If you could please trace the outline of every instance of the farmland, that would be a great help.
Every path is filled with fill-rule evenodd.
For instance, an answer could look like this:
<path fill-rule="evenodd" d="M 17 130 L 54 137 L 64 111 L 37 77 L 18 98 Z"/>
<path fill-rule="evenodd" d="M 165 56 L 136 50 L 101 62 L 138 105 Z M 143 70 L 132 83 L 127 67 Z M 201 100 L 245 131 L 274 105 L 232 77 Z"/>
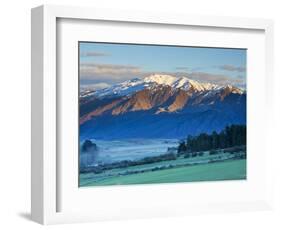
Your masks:
<path fill-rule="evenodd" d="M 194 157 L 187 158 L 183 156 L 178 157 L 176 160 L 164 161 L 147 164 L 126 167 L 109 169 L 97 174 L 92 172 L 84 173 L 80 173 L 80 187 L 89 186 L 117 185 L 138 184 L 163 183 L 185 182 L 202 181 L 233 180 L 246 179 L 246 159 L 243 159 L 245 155 L 245 152 L 240 152 L 235 154 L 223 151 L 211 156 L 209 150 L 201 154 Z"/>

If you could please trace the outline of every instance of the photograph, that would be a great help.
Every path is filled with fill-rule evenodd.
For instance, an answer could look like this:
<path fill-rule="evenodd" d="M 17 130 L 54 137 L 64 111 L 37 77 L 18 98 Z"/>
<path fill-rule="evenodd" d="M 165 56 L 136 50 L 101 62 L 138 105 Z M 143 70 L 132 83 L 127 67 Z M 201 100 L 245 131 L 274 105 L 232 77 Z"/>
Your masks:
<path fill-rule="evenodd" d="M 79 187 L 119 185 L 174 183 L 213 181 L 242 180 L 247 180 L 247 144 L 246 139 L 247 119 L 247 49 L 228 47 L 207 47 L 183 46 L 159 44 L 144 44 L 112 43 L 88 41 L 79 41 L 78 46 L 79 112 L 78 128 L 79 132 L 78 147 L 79 157 L 78 161 L 79 169 Z"/>

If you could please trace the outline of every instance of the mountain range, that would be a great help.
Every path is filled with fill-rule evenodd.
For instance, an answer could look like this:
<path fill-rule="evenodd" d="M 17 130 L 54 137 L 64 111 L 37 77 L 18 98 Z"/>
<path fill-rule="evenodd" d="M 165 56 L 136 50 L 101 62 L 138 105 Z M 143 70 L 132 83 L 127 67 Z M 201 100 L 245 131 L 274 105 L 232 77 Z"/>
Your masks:
<path fill-rule="evenodd" d="M 88 90 L 80 93 L 80 138 L 84 139 L 88 138 L 105 139 L 140 138 L 184 138 L 188 135 L 194 135 L 204 132 L 221 131 L 226 125 L 235 124 L 246 124 L 246 91 L 231 85 L 219 85 L 208 83 L 203 83 L 184 77 L 177 77 L 170 75 L 154 74 L 141 79 L 137 78 L 119 83 L 110 87 L 98 90 Z"/>

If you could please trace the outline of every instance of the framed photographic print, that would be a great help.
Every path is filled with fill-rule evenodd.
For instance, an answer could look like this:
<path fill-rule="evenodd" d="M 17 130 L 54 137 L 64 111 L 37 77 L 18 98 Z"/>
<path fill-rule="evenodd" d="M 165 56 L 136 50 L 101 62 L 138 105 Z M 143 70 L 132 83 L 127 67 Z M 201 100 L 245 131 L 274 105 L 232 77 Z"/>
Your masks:
<path fill-rule="evenodd" d="M 267 135 L 272 127 L 270 123 L 273 76 L 272 66 L 273 48 L 272 34 L 273 26 L 271 20 L 222 17 L 204 17 L 134 12 L 106 11 L 73 7 L 53 6 L 42 6 L 32 10 L 32 219 L 43 224 L 159 216 L 183 215 L 194 213 L 267 209 L 271 207 L 270 141 Z"/>
<path fill-rule="evenodd" d="M 184 182 L 246 179 L 246 49 L 196 47 L 111 43 L 79 42 L 79 81 L 80 85 L 79 106 L 79 126 L 80 166 L 79 186 L 118 185 Z"/>

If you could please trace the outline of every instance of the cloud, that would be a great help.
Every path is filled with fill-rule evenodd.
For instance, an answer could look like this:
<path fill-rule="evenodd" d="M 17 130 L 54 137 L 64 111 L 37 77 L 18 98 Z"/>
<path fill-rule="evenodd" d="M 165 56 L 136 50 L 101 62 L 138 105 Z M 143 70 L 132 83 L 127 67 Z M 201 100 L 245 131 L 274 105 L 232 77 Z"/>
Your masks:
<path fill-rule="evenodd" d="M 99 82 L 101 83 L 89 84 L 84 84 L 86 85 L 81 84 L 80 87 L 82 89 L 90 89 L 97 90 L 107 88 L 111 86 L 111 85 L 105 82 Z"/>
<path fill-rule="evenodd" d="M 117 83 L 134 78 L 142 78 L 150 75 L 155 73 L 162 74 L 168 74 L 173 75 L 178 77 L 185 76 L 191 79 L 201 82 L 206 82 L 215 84 L 220 85 L 225 85 L 230 84 L 241 88 L 245 88 L 246 80 L 243 74 L 236 77 L 231 77 L 226 75 L 220 74 L 213 74 L 203 71 L 185 71 L 180 68 L 181 71 L 173 72 L 167 72 L 159 71 L 151 72 L 145 71 L 141 68 L 137 66 L 129 65 L 98 64 L 96 63 L 85 62 L 80 64 L 80 84 L 95 85 L 98 87 L 103 87 L 104 85 L 98 83 L 105 83 L 111 85 Z"/>
<path fill-rule="evenodd" d="M 188 67 L 184 67 L 178 66 L 180 67 L 175 67 L 176 70 L 183 71 L 189 71 L 189 68 Z"/>
<path fill-rule="evenodd" d="M 80 66 L 80 78 L 86 80 L 95 80 L 99 79 L 116 81 L 121 80 L 125 80 L 142 75 L 143 73 L 140 67 L 136 66 L 128 65 L 119 65 L 107 64 L 87 63 L 81 63 Z"/>
<path fill-rule="evenodd" d="M 245 69 L 247 68 L 238 66 L 230 65 L 222 65 L 217 67 L 219 68 L 219 69 L 228 71 L 237 72 L 244 72 L 247 70 Z"/>
<path fill-rule="evenodd" d="M 98 57 L 105 56 L 109 56 L 109 54 L 107 53 L 102 52 L 90 51 L 84 51 L 86 52 L 81 52 L 80 55 L 82 57 Z"/>
<path fill-rule="evenodd" d="M 212 74 L 204 72 L 193 72 L 188 74 L 188 77 L 194 80 L 196 80 L 200 82 L 207 82 L 219 85 L 226 85 L 228 84 L 241 87 L 241 86 L 245 86 L 245 78 L 235 78 L 224 75 L 218 74 Z"/>

